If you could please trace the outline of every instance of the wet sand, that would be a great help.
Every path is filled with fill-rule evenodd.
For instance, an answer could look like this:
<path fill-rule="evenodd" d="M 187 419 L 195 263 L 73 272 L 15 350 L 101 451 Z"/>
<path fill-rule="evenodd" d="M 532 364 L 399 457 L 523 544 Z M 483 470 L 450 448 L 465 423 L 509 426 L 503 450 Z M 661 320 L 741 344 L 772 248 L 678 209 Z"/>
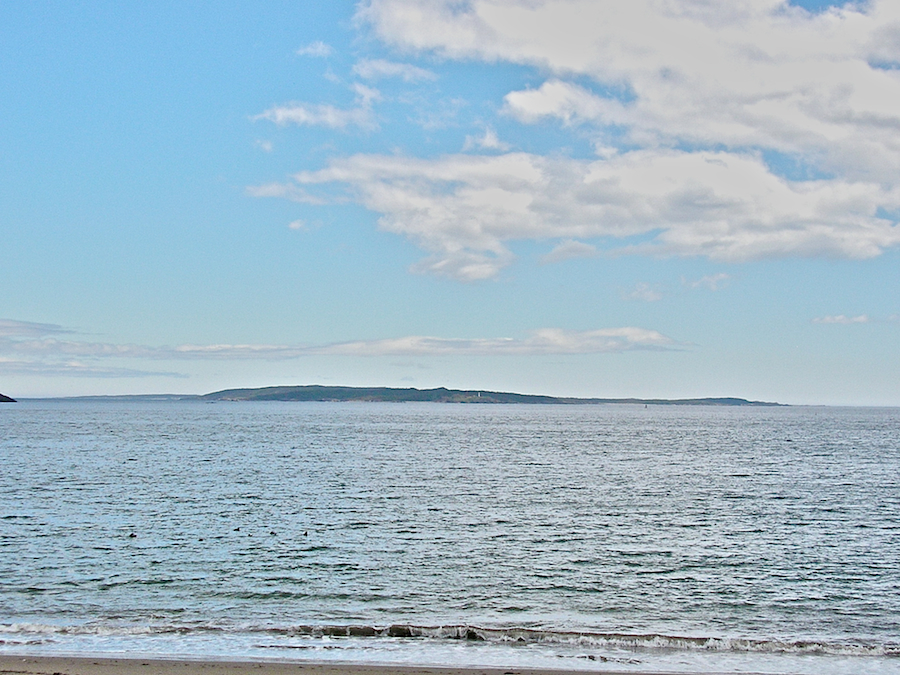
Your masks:
<path fill-rule="evenodd" d="M 0 675 L 393 675 L 571 675 L 590 671 L 582 671 L 516 668 L 467 668 L 363 665 L 339 663 L 298 663 L 263 661 L 246 661 L 188 660 L 141 658 L 110 658 L 0 655 Z M 599 669 L 595 672 L 607 675 L 625 675 L 621 672 Z"/>

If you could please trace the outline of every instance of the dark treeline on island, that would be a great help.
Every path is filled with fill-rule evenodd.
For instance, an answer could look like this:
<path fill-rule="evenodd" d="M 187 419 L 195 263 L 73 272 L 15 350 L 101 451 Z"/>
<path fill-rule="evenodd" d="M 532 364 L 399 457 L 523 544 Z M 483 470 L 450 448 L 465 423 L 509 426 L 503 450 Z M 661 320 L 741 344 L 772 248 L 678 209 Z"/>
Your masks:
<path fill-rule="evenodd" d="M 16 400 L 0 393 L 0 403 L 9 403 L 16 402 Z"/>
<path fill-rule="evenodd" d="M 225 390 L 204 395 L 196 398 L 207 401 L 275 401 L 340 402 L 356 401 L 365 402 L 414 402 L 508 404 L 618 404 L 675 405 L 754 406 L 778 406 L 782 404 L 727 397 L 720 398 L 669 399 L 607 398 L 588 398 L 560 397 L 477 390 L 453 390 L 441 387 L 430 389 L 375 387 L 370 388 L 358 387 L 307 385 Z"/>

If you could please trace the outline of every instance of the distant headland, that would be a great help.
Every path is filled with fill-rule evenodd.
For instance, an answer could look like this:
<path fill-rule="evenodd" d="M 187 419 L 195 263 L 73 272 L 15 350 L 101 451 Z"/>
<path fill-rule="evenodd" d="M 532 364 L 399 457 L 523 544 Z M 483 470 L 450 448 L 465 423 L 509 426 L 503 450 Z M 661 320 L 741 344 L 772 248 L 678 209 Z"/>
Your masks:
<path fill-rule="evenodd" d="M 727 397 L 717 398 L 666 399 L 612 398 L 589 398 L 559 397 L 478 390 L 453 390 L 442 387 L 430 389 L 375 387 L 370 388 L 358 387 L 307 385 L 222 390 L 197 397 L 201 401 L 258 401 L 355 402 L 423 402 L 489 404 L 629 404 L 656 405 L 735 406 L 780 406 L 784 404 Z"/>
<path fill-rule="evenodd" d="M 181 401 L 220 402 L 277 401 L 308 402 L 419 402 L 485 404 L 554 404 L 559 405 L 622 404 L 647 405 L 780 407 L 787 405 L 774 402 L 756 401 L 733 397 L 721 397 L 670 399 L 560 397 L 481 390 L 458 390 L 441 387 L 431 389 L 305 385 L 221 390 L 203 395 L 177 394 L 105 395 L 66 397 L 54 400 L 72 400 L 102 402 L 177 402 Z"/>
<path fill-rule="evenodd" d="M 16 400 L 0 393 L 0 403 L 12 403 L 16 402 Z"/>

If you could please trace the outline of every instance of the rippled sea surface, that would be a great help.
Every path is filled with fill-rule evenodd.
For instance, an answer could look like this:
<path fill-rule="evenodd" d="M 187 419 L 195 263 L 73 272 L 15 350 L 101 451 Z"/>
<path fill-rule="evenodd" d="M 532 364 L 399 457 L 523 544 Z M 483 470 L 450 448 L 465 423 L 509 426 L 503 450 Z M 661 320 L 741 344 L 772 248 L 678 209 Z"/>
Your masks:
<path fill-rule="evenodd" d="M 0 650 L 21 653 L 133 652 L 147 654 L 411 663 L 524 666 L 644 672 L 900 673 L 900 409 L 305 403 L 255 403 L 27 401 L 0 407 Z"/>

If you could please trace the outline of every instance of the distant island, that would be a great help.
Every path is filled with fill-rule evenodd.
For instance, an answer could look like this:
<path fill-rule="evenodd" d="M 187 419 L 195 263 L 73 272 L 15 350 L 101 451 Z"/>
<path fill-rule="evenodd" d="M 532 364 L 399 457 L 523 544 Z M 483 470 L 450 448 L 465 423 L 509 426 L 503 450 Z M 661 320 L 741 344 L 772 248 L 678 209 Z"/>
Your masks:
<path fill-rule="evenodd" d="M 0 403 L 12 403 L 16 402 L 16 400 L 0 393 Z"/>
<path fill-rule="evenodd" d="M 223 390 L 196 397 L 182 397 L 210 401 L 291 401 L 304 402 L 421 402 L 491 404 L 623 404 L 662 405 L 727 406 L 780 406 L 784 404 L 749 400 L 734 397 L 678 399 L 597 398 L 558 397 L 478 390 L 453 390 L 442 387 L 430 389 L 375 387 L 370 388 L 360 387 L 305 385 Z"/>
<path fill-rule="evenodd" d="M 718 397 L 674 399 L 607 398 L 560 397 L 479 390 L 457 390 L 441 387 L 432 389 L 306 385 L 221 390 L 203 395 L 173 394 L 95 395 L 59 398 L 55 400 L 75 400 L 89 402 L 173 402 L 188 401 L 223 402 L 272 401 L 315 402 L 416 402 L 490 404 L 549 404 L 566 405 L 615 404 L 658 405 L 779 407 L 787 405 L 774 402 L 755 401 L 733 397 Z M 3 396 L 0 400 L 13 401 Z"/>

